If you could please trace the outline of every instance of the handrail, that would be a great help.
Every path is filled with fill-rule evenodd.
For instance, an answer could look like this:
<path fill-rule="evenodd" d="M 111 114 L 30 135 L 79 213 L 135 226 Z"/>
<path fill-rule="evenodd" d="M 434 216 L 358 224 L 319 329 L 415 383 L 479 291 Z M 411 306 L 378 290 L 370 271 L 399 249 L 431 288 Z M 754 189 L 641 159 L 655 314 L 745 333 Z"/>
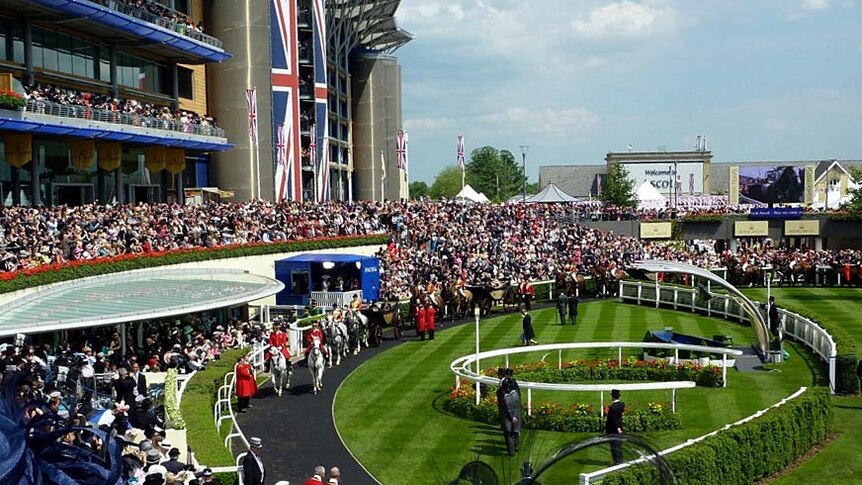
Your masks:
<path fill-rule="evenodd" d="M 714 314 L 729 320 L 737 320 L 742 323 L 750 321 L 743 308 L 730 295 L 714 294 L 704 307 L 697 303 L 697 289 L 635 281 L 620 281 L 619 300 L 658 306 L 663 304 L 677 310 L 701 311 L 710 316 Z M 811 320 L 800 315 L 783 309 L 778 309 L 783 328 L 783 332 L 803 344 L 827 363 L 830 390 L 834 395 L 836 387 L 837 346 L 831 335 L 824 329 Z M 758 307 L 760 302 L 754 302 Z"/>
<path fill-rule="evenodd" d="M 767 408 L 760 410 L 749 416 L 733 423 L 726 425 L 719 429 L 695 438 L 686 441 L 680 444 L 658 452 L 658 456 L 664 456 L 697 443 L 716 435 L 721 432 L 748 422 L 763 415 L 773 409 L 775 409 L 798 397 L 807 391 L 808 387 L 800 387 L 800 389 L 777 403 Z M 592 472 L 580 474 L 580 485 L 589 485 L 601 480 L 605 476 L 609 474 L 648 460 L 650 458 L 641 456 L 640 458 L 627 462 L 602 469 Z"/>
<path fill-rule="evenodd" d="M 215 126 L 177 121 L 114 111 L 92 108 L 81 105 L 71 105 L 61 104 L 49 101 L 31 98 L 27 100 L 24 112 L 36 114 L 89 120 L 99 122 L 132 126 L 163 131 L 169 131 L 193 135 L 225 138 L 225 133 L 223 129 Z"/>
<path fill-rule="evenodd" d="M 229 420 L 231 424 L 230 431 L 224 439 L 224 446 L 230 450 L 230 443 L 232 438 L 239 438 L 248 449 L 249 443 L 236 420 L 236 416 L 233 410 L 231 400 L 235 393 L 236 379 L 235 372 L 230 372 L 224 375 L 223 384 L 217 391 L 216 402 L 213 409 L 214 423 L 218 431 L 223 421 Z M 264 354 L 270 346 L 262 341 L 254 344 L 249 354 L 250 359 L 254 367 L 262 367 Z"/>
<path fill-rule="evenodd" d="M 96 3 L 129 16 L 154 24 L 173 32 L 193 39 L 223 50 L 224 46 L 223 42 L 214 37 L 190 28 L 182 22 L 178 22 L 165 17 L 162 17 L 140 8 L 122 3 L 116 0 L 90 0 Z M 159 5 L 167 10 L 170 10 L 184 17 L 189 18 L 181 13 L 164 6 Z"/>

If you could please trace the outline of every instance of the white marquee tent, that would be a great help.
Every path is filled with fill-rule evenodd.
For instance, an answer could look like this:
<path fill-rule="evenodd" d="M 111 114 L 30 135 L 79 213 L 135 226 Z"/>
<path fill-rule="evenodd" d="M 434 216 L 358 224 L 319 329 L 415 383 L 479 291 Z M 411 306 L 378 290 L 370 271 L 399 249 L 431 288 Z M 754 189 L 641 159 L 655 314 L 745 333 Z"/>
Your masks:
<path fill-rule="evenodd" d="M 638 208 L 644 209 L 657 209 L 666 207 L 666 197 L 661 194 L 649 181 L 644 181 L 636 190 L 636 197 L 638 201 Z"/>
<path fill-rule="evenodd" d="M 462 190 L 455 196 L 455 200 L 474 202 L 481 203 L 486 203 L 490 201 L 484 194 L 478 193 L 468 184 L 462 188 Z"/>

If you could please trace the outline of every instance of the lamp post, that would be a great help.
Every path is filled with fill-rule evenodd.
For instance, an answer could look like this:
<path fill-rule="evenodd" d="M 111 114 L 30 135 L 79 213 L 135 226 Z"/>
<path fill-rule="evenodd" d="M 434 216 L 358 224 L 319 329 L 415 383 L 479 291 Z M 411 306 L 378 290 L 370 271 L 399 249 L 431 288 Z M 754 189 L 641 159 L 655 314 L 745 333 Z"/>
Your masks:
<path fill-rule="evenodd" d="M 522 158 L 522 165 L 523 187 L 523 198 L 522 202 L 526 203 L 526 182 L 527 178 L 526 173 L 526 155 L 528 151 L 529 147 L 528 145 L 520 145 L 519 147 L 521 152 Z"/>
<path fill-rule="evenodd" d="M 479 326 L 481 310 L 480 306 L 476 305 L 474 309 L 475 323 L 475 332 L 476 372 L 477 374 L 481 374 L 479 352 L 480 354 L 480 328 Z M 481 397 L 480 392 L 481 388 L 481 384 L 478 379 L 476 382 L 476 405 L 478 405 Z"/>

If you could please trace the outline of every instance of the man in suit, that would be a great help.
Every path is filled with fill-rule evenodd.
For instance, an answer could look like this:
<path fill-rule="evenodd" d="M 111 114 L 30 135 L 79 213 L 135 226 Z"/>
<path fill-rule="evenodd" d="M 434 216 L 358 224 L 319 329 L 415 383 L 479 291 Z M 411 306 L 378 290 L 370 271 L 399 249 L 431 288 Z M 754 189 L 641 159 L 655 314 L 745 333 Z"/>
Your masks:
<path fill-rule="evenodd" d="M 568 302 L 569 310 L 568 308 L 569 319 L 569 323 L 575 326 L 578 313 L 579 298 L 573 291 L 568 297 Z"/>
<path fill-rule="evenodd" d="M 185 464 L 180 461 L 179 462 L 180 450 L 174 447 L 168 451 L 168 460 L 161 463 L 170 473 L 176 475 L 185 469 Z"/>
<path fill-rule="evenodd" d="M 625 408 L 625 404 L 620 400 L 621 394 L 619 390 L 615 389 L 611 393 L 612 399 L 612 403 L 609 407 L 607 415 L 605 430 L 607 435 L 613 438 L 623 434 L 623 415 Z M 613 439 L 610 443 L 613 465 L 623 463 L 622 441 L 618 439 Z"/>
<path fill-rule="evenodd" d="M 519 440 L 521 429 L 521 399 L 519 387 L 512 376 L 511 369 L 507 369 L 505 374 L 501 381 L 497 391 L 498 414 L 499 414 L 500 425 L 503 432 L 508 454 L 512 456 L 519 450 Z"/>
<path fill-rule="evenodd" d="M 556 305 L 559 317 L 559 323 L 564 326 L 566 322 L 566 316 L 568 301 L 565 293 L 561 291 L 558 297 L 557 303 Z"/>
<path fill-rule="evenodd" d="M 251 437 L 249 441 L 249 450 L 244 457 L 242 461 L 243 479 L 243 483 L 247 485 L 263 485 L 265 478 L 265 470 L 264 465 L 260 456 L 260 452 L 262 447 L 262 440 L 258 437 Z"/>
<path fill-rule="evenodd" d="M 126 369 L 122 367 L 118 369 L 118 378 L 112 382 L 116 395 L 117 402 L 124 401 L 128 406 L 133 406 L 135 402 L 135 381 L 129 377 Z"/>
<path fill-rule="evenodd" d="M 523 317 L 522 324 L 523 331 L 522 336 L 522 341 L 523 345 L 537 344 L 538 343 L 535 339 L 535 333 L 532 325 L 532 321 L 531 316 L 526 308 L 522 308 L 521 312 Z"/>
<path fill-rule="evenodd" d="M 147 385 L 146 376 L 140 372 L 140 367 L 138 362 L 131 362 L 131 372 L 130 377 L 135 383 L 135 388 L 133 392 L 135 396 L 139 395 L 146 396 L 147 394 Z"/>

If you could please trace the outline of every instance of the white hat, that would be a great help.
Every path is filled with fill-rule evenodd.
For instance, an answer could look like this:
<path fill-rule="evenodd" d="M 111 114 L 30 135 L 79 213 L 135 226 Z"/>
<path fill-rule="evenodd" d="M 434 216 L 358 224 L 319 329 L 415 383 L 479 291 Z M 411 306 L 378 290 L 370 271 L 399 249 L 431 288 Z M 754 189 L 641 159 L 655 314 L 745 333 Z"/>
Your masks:
<path fill-rule="evenodd" d="M 140 394 L 136 396 L 135 401 L 136 403 L 140 403 L 144 401 L 146 398 L 144 395 Z"/>
<path fill-rule="evenodd" d="M 262 447 L 262 442 L 261 438 L 257 437 L 251 437 L 249 441 L 250 445 L 250 446 L 257 447 Z"/>
<path fill-rule="evenodd" d="M 62 398 L 62 394 L 58 391 L 54 391 L 49 394 L 49 398 L 54 399 L 60 399 Z"/>

